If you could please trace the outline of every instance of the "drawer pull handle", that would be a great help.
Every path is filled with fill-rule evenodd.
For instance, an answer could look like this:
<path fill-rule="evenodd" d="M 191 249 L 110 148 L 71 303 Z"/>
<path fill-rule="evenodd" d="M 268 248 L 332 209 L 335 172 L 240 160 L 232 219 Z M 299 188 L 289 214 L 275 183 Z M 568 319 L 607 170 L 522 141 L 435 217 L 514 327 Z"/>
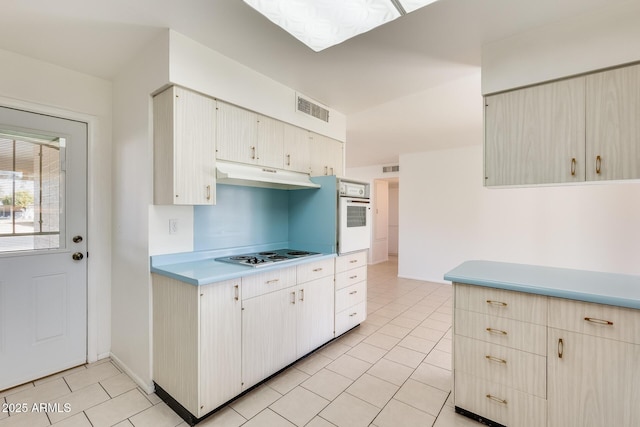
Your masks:
<path fill-rule="evenodd" d="M 313 272 L 319 272 L 323 270 L 324 269 L 320 267 L 318 268 L 313 269 Z"/>
<path fill-rule="evenodd" d="M 506 335 L 507 335 L 507 332 L 505 331 L 500 330 L 492 328 L 486 328 L 486 331 L 493 334 Z"/>
<path fill-rule="evenodd" d="M 356 275 L 352 275 L 354 276 L 350 276 L 349 279 L 355 279 L 359 276 Z"/>
<path fill-rule="evenodd" d="M 607 320 L 597 319 L 595 318 L 585 317 L 584 320 L 589 322 L 601 325 L 607 325 L 612 326 L 613 324 L 613 322 Z"/>
<path fill-rule="evenodd" d="M 299 291 L 300 295 L 300 301 L 304 301 L 304 289 L 302 289 Z"/>
<path fill-rule="evenodd" d="M 507 363 L 507 361 L 503 359 L 498 358 L 490 355 L 486 355 L 485 358 L 489 361 L 498 363 L 506 365 Z"/>
<path fill-rule="evenodd" d="M 600 155 L 599 154 L 596 158 L 596 173 L 599 174 L 601 173 L 601 166 L 602 160 Z"/>
<path fill-rule="evenodd" d="M 356 259 L 348 261 L 353 264 L 353 263 L 357 263 L 359 261 Z"/>
<path fill-rule="evenodd" d="M 558 357 L 561 358 L 563 357 L 563 351 L 564 347 L 563 340 L 561 337 L 558 341 Z"/>
<path fill-rule="evenodd" d="M 291 304 L 295 304 L 296 297 L 296 293 L 294 292 L 292 292 L 290 293 L 291 297 Z"/>
<path fill-rule="evenodd" d="M 355 313 L 351 313 L 349 316 L 349 317 L 353 317 L 353 316 L 357 315 L 357 312 L 353 312 Z"/>
<path fill-rule="evenodd" d="M 279 282 L 279 279 L 274 279 L 266 281 L 266 284 L 271 284 Z"/>
<path fill-rule="evenodd" d="M 486 303 L 495 306 L 502 307 L 506 307 L 507 305 L 507 303 L 501 302 L 500 301 L 486 300 Z"/>
<path fill-rule="evenodd" d="M 238 301 L 239 299 L 239 285 L 235 285 L 234 288 L 234 300 Z"/>
<path fill-rule="evenodd" d="M 501 404 L 507 405 L 507 401 L 491 395 L 492 394 L 488 394 L 485 396 L 489 399 Z"/>
<path fill-rule="evenodd" d="M 356 291 L 353 291 L 348 294 L 351 295 L 352 295 L 357 293 L 357 289 Z"/>

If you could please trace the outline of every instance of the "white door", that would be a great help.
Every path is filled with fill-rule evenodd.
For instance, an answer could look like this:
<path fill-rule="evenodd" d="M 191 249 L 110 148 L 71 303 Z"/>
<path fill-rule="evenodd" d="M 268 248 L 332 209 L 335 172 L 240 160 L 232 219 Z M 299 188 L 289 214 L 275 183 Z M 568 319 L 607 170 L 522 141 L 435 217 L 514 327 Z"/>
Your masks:
<path fill-rule="evenodd" d="M 373 262 L 375 263 L 388 260 L 389 246 L 388 247 L 389 218 L 389 185 L 388 181 L 382 180 L 374 180 L 374 199 L 375 203 L 372 254 Z"/>
<path fill-rule="evenodd" d="M 0 367 L 0 390 L 36 379 L 87 362 L 86 332 L 87 328 L 86 191 L 87 124 L 9 108 L 0 107 Z"/>

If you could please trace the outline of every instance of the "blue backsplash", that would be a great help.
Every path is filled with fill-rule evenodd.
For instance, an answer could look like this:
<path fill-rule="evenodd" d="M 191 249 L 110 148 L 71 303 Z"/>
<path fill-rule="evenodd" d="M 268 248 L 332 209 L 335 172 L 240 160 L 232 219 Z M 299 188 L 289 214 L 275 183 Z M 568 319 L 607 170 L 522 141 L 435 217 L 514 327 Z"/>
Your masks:
<path fill-rule="evenodd" d="M 194 250 L 209 250 L 268 244 L 288 241 L 289 201 L 287 191 L 273 189 L 217 184 L 216 206 L 194 206 Z"/>
<path fill-rule="evenodd" d="M 321 185 L 320 189 L 285 190 L 218 184 L 217 189 L 216 206 L 194 206 L 194 251 L 227 249 L 275 244 L 295 249 L 329 253 L 336 253 L 336 217 L 337 207 L 336 176 L 312 177 L 311 180 Z"/>

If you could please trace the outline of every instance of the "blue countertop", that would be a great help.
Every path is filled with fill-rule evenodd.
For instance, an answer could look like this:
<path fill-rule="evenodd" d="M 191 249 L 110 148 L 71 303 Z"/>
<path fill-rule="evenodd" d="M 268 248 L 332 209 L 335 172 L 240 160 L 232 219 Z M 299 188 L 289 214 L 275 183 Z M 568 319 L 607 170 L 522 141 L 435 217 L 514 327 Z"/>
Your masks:
<path fill-rule="evenodd" d="M 336 254 L 324 254 L 297 259 L 292 261 L 280 262 L 256 268 L 247 266 L 215 261 L 215 258 L 223 256 L 220 252 L 204 251 L 155 256 L 151 256 L 151 273 L 159 274 L 194 285 L 203 285 L 260 273 L 268 271 L 336 257 Z"/>
<path fill-rule="evenodd" d="M 588 271 L 510 263 L 474 260 L 465 262 L 444 275 L 444 279 L 454 282 L 509 290 L 609 305 L 631 308 L 640 309 L 640 276 Z"/>

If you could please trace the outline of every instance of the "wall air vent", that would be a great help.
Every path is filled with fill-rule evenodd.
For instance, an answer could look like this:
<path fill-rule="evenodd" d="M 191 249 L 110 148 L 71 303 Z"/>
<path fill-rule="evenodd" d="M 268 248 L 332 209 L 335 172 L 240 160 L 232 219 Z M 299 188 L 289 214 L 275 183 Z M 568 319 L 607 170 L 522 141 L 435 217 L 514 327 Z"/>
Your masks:
<path fill-rule="evenodd" d="M 309 99 L 300 95 L 301 94 L 296 94 L 296 109 L 300 112 L 309 115 L 326 122 L 329 122 L 329 111 L 328 109 Z"/>
<path fill-rule="evenodd" d="M 383 173 L 398 172 L 399 172 L 399 165 L 394 165 L 396 166 L 385 166 L 382 168 L 383 172 Z"/>

